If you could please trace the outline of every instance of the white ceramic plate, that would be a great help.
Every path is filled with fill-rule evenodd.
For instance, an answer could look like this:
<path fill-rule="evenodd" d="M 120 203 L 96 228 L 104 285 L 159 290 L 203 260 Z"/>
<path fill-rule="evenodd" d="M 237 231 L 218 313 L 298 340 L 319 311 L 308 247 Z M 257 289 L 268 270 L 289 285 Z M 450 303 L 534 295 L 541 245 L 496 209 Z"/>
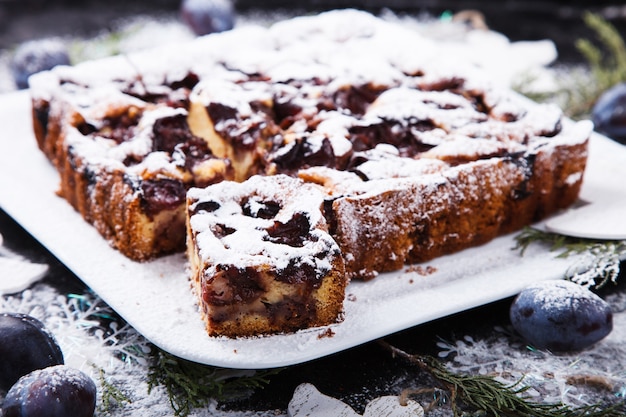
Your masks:
<path fill-rule="evenodd" d="M 488 244 L 393 273 L 384 274 L 369 282 L 353 282 L 348 287 L 344 321 L 328 328 L 315 328 L 291 334 L 239 339 L 211 338 L 206 334 L 185 273 L 185 259 L 182 253 L 146 263 L 132 262 L 114 250 L 64 200 L 55 196 L 59 176 L 37 147 L 31 129 L 29 99 L 26 91 L 0 96 L 0 206 L 15 219 L 144 336 L 162 349 L 184 358 L 216 366 L 257 369 L 292 365 L 324 356 L 442 317 L 514 295 L 532 282 L 562 277 L 574 259 L 555 259 L 556 254 L 535 245 L 522 257 L 514 248 L 514 235 L 498 238 Z M 623 188 L 619 182 L 626 177 L 626 148 L 599 136 L 594 136 L 591 144 L 590 157 L 582 198 L 588 201 Z"/>

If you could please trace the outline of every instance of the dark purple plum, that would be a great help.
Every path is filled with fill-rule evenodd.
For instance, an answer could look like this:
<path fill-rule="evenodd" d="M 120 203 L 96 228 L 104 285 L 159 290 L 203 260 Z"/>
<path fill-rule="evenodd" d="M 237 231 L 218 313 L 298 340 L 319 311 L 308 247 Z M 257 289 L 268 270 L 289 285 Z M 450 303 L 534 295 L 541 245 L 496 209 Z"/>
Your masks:
<path fill-rule="evenodd" d="M 234 27 L 235 13 L 232 3 L 228 0 L 183 0 L 180 9 L 182 19 L 197 36 L 198 36 L 230 30 Z"/>
<path fill-rule="evenodd" d="M 510 308 L 510 319 L 513 326 L 526 341 L 538 349 L 545 349 L 557 352 L 580 351 L 586 349 L 605 337 L 612 331 L 613 323 L 613 316 L 610 306 L 592 291 L 572 282 L 563 280 L 550 280 L 532 285 L 523 290 L 514 300 Z"/>
<path fill-rule="evenodd" d="M 25 314 L 3 313 L 0 317 L 0 389 L 6 391 L 21 377 L 34 370 L 64 363 L 63 354 L 53 335 L 49 332 L 39 320 Z"/>
<path fill-rule="evenodd" d="M 65 365 L 58 365 L 34 371 L 24 376 L 9 390 L 2 406 L 2 417 L 93 417 L 95 410 L 97 389 L 93 380 L 83 372 Z"/>
<path fill-rule="evenodd" d="M 622 83 L 614 86 L 603 93 L 599 98 L 593 108 L 592 113 L 592 117 L 596 131 L 623 144 L 626 144 L 626 83 Z"/>
<path fill-rule="evenodd" d="M 70 65 L 70 58 L 66 47 L 64 43 L 60 41 L 52 39 L 45 39 L 26 42 L 17 47 L 10 63 L 10 67 L 16 86 L 20 89 L 28 88 L 28 78 L 32 75 L 39 72 L 51 69 L 59 65 Z"/>

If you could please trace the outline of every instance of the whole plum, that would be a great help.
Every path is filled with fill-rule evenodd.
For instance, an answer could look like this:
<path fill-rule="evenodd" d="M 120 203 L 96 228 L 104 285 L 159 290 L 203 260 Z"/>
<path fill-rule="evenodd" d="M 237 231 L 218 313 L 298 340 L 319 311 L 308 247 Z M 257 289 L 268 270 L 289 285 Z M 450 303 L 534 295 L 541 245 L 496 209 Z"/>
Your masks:
<path fill-rule="evenodd" d="M 510 308 L 510 319 L 513 326 L 524 339 L 535 347 L 541 349 L 546 349 L 557 352 L 579 351 L 587 348 L 604 338 L 612 331 L 613 323 L 613 316 L 610 306 L 592 291 L 572 282 L 563 280 L 549 280 L 532 285 L 523 290 L 514 300 Z"/>
<path fill-rule="evenodd" d="M 16 86 L 20 89 L 24 89 L 29 87 L 28 79 L 32 75 L 39 72 L 51 69 L 59 65 L 70 65 L 70 60 L 69 53 L 64 43 L 58 40 L 52 39 L 43 39 L 25 42 L 18 47 L 10 63 L 10 67 Z"/>
<path fill-rule="evenodd" d="M 180 10 L 182 19 L 196 35 L 204 35 L 226 31 L 232 29 L 234 26 L 235 15 L 234 8 L 230 0 L 182 0 Z"/>
<path fill-rule="evenodd" d="M 24 376 L 9 390 L 2 406 L 2 417 L 93 417 L 95 410 L 97 389 L 94 381 L 83 372 L 65 365 L 58 365 L 34 371 Z"/>
<path fill-rule="evenodd" d="M 65 363 L 62 352 L 53 336 L 40 321 L 29 315 L 9 313 L 2 313 L 0 317 L 0 389 L 6 391 L 21 377 L 34 370 Z"/>
<path fill-rule="evenodd" d="M 614 86 L 605 91 L 599 98 L 593 108 L 592 113 L 592 118 L 596 131 L 603 134 L 612 139 L 621 143 L 626 144 L 626 83 L 622 83 Z"/>

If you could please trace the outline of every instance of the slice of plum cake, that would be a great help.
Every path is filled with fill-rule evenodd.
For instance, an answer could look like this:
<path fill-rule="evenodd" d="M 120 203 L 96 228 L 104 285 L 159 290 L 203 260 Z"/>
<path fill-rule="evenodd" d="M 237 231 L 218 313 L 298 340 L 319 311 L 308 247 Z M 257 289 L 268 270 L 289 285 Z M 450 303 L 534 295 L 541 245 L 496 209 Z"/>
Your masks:
<path fill-rule="evenodd" d="M 347 282 L 342 255 L 338 245 L 330 235 L 322 210 L 325 194 L 319 187 L 285 175 L 267 176 L 254 176 L 244 183 L 227 181 L 205 188 L 191 188 L 187 198 L 188 255 L 190 262 L 192 282 L 209 335 L 242 336 L 288 332 L 331 324 L 341 320 L 345 290 Z"/>

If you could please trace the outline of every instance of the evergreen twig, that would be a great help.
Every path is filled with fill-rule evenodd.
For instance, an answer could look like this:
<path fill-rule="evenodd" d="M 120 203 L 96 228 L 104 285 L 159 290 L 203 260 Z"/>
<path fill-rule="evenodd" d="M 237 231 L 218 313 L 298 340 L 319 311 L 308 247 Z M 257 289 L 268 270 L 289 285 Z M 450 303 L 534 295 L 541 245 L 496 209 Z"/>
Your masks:
<path fill-rule="evenodd" d="M 515 238 L 516 244 L 512 250 L 519 250 L 522 256 L 532 243 L 542 243 L 550 246 L 550 251 L 560 251 L 557 258 L 566 258 L 572 255 L 581 254 L 588 254 L 588 262 L 584 266 L 587 270 L 581 271 L 575 268 L 568 270 L 565 277 L 584 285 L 594 286 L 597 290 L 610 282 L 615 282 L 619 274 L 620 258 L 626 254 L 626 241 L 605 240 L 601 241 L 591 239 L 575 238 L 545 231 L 531 227 L 525 227 Z M 596 283 L 597 278 L 600 282 Z"/>
<path fill-rule="evenodd" d="M 512 385 L 507 385 L 502 383 L 490 376 L 482 375 L 466 375 L 456 374 L 448 370 L 443 363 L 430 356 L 424 355 L 409 354 L 381 339 L 378 343 L 393 355 L 417 367 L 433 376 L 449 394 L 450 404 L 455 417 L 466 415 L 483 415 L 491 417 L 613 417 L 624 416 L 626 412 L 626 404 L 621 402 L 603 407 L 599 404 L 573 409 L 564 404 L 556 403 L 540 403 L 530 400 L 522 395 L 531 387 L 523 386 L 520 381 Z"/>
<path fill-rule="evenodd" d="M 595 39 L 578 39 L 575 43 L 576 48 L 587 64 L 580 67 L 573 67 L 569 66 L 559 74 L 557 91 L 537 94 L 537 92 L 527 91 L 526 86 L 531 84 L 529 80 L 521 79 L 513 88 L 534 100 L 542 102 L 551 101 L 557 102 L 567 115 L 576 120 L 590 117 L 594 105 L 602 93 L 617 84 L 626 81 L 626 44 L 617 29 L 609 22 L 600 15 L 587 11 L 583 16 L 584 23 L 595 34 Z"/>
<path fill-rule="evenodd" d="M 612 24 L 597 14 L 586 12 L 583 16 L 583 20 L 588 27 L 594 31 L 601 46 L 594 45 L 590 40 L 584 39 L 580 39 L 576 42 L 576 46 L 579 51 L 587 61 L 593 74 L 599 91 L 603 91 L 616 84 L 626 81 L 626 46 L 619 32 Z"/>
<path fill-rule="evenodd" d="M 109 414 L 111 410 L 115 405 L 125 403 L 132 403 L 131 399 L 115 385 L 107 380 L 106 378 L 104 369 L 98 367 L 99 375 L 99 380 L 102 391 L 101 394 L 101 398 L 102 402 L 99 408 L 99 411 L 105 414 Z"/>
<path fill-rule="evenodd" d="M 176 416 L 187 416 L 194 408 L 205 407 L 211 399 L 224 400 L 235 398 L 269 383 L 268 377 L 280 372 L 281 368 L 268 370 L 235 370 L 208 366 L 179 358 L 164 351 L 158 349 L 154 355 L 154 361 L 149 371 L 148 378 L 149 391 L 158 386 L 163 386 L 167 392 L 171 406 Z"/>

